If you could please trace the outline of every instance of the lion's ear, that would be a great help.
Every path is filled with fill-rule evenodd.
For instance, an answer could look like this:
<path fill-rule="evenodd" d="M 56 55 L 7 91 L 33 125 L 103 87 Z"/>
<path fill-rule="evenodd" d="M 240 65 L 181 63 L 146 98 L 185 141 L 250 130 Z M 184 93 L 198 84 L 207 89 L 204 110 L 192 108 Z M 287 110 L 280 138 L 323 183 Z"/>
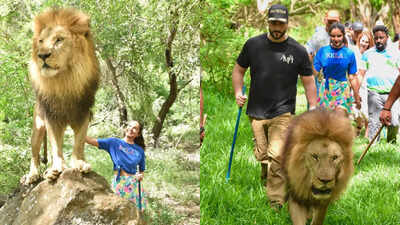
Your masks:
<path fill-rule="evenodd" d="M 77 12 L 71 22 L 70 27 L 73 32 L 78 33 L 82 35 L 87 36 L 89 32 L 90 26 L 90 17 L 85 14 L 81 12 Z"/>
<path fill-rule="evenodd" d="M 42 30 L 43 30 L 45 26 L 43 22 L 41 17 L 36 17 L 33 22 L 32 27 L 34 35 L 34 36 L 38 36 Z"/>
<path fill-rule="evenodd" d="M 90 21 L 90 20 L 89 16 L 81 12 L 78 12 L 77 14 L 77 18 L 76 25 L 85 26 L 89 27 Z"/>

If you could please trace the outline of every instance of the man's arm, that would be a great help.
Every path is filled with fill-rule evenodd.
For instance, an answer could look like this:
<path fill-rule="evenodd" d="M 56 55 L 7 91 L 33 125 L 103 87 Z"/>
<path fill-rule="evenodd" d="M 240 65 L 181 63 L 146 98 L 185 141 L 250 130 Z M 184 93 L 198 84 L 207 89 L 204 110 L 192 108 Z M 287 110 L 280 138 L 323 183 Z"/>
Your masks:
<path fill-rule="evenodd" d="M 384 108 L 388 109 L 392 109 L 391 108 L 393 104 L 400 96 L 400 76 L 398 76 L 389 94 L 388 98 L 385 103 L 384 106 Z"/>
<path fill-rule="evenodd" d="M 314 76 L 300 76 L 304 87 L 306 96 L 310 109 L 315 108 L 317 104 L 317 97 L 316 92 L 317 94 L 315 83 Z"/>
<path fill-rule="evenodd" d="M 391 111 L 390 111 L 392 107 L 394 102 L 400 97 L 400 76 L 398 76 L 393 87 L 392 88 L 382 110 L 380 114 L 380 120 L 383 124 L 388 125 L 392 124 L 391 123 Z"/>
<path fill-rule="evenodd" d="M 247 69 L 247 68 L 242 67 L 238 64 L 236 63 L 233 70 L 232 75 L 232 82 L 235 94 L 236 103 L 241 107 L 244 105 L 247 99 L 247 97 L 243 95 L 242 90 L 243 85 L 244 83 L 243 78 L 244 80 L 244 75 Z"/>

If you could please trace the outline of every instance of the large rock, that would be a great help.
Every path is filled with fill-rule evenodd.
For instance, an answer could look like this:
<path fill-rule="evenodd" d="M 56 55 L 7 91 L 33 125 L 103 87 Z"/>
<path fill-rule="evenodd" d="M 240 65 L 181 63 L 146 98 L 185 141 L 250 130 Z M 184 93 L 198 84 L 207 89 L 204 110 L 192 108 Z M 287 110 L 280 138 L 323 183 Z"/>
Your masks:
<path fill-rule="evenodd" d="M 93 172 L 87 174 L 83 174 L 77 171 L 70 169 L 66 169 L 55 182 L 43 181 L 35 186 L 21 186 L 19 190 L 0 208 L 0 220 L 2 225 L 126 225 L 136 224 L 137 212 L 136 207 L 130 202 L 118 196 L 112 192 L 106 180 L 101 176 Z"/>

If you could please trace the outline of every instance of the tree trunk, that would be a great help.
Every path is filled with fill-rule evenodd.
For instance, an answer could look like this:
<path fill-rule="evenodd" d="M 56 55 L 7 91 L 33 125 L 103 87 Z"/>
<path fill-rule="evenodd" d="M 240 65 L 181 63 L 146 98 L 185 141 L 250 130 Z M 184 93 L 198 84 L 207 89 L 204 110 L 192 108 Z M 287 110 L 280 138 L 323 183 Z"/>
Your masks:
<path fill-rule="evenodd" d="M 116 68 L 113 66 L 110 58 L 107 58 L 106 61 L 107 66 L 111 73 L 111 78 L 112 84 L 114 88 L 116 91 L 117 102 L 119 113 L 119 118 L 120 126 L 123 127 L 126 123 L 128 119 L 127 112 L 127 108 L 125 104 L 125 98 L 120 88 L 118 81 L 116 72 Z"/>
<path fill-rule="evenodd" d="M 391 0 L 390 5 L 391 5 L 392 15 L 392 22 L 395 34 L 396 34 L 400 33 L 400 0 Z"/>
<path fill-rule="evenodd" d="M 355 17 L 356 19 L 358 14 L 359 16 L 359 11 L 356 9 L 358 8 L 356 4 L 355 4 L 353 0 L 351 0 L 350 3 L 350 14 L 351 16 L 347 19 L 350 21 L 354 20 Z"/>
<path fill-rule="evenodd" d="M 168 38 L 167 45 L 165 52 L 166 64 L 169 77 L 169 81 L 170 89 L 169 94 L 166 100 L 163 104 L 160 110 L 156 119 L 152 130 L 154 143 L 155 148 L 158 144 L 158 139 L 160 135 L 163 125 L 165 119 L 169 110 L 175 101 L 178 95 L 177 76 L 176 72 L 173 69 L 173 61 L 171 51 L 172 53 L 172 44 L 175 38 L 178 26 L 178 22 L 176 16 L 170 28 L 170 33 Z"/>
<path fill-rule="evenodd" d="M 369 0 L 358 0 L 358 2 L 359 10 L 362 22 L 366 28 L 367 27 L 370 31 L 375 21 L 371 21 L 372 17 L 372 8 L 370 3 Z"/>

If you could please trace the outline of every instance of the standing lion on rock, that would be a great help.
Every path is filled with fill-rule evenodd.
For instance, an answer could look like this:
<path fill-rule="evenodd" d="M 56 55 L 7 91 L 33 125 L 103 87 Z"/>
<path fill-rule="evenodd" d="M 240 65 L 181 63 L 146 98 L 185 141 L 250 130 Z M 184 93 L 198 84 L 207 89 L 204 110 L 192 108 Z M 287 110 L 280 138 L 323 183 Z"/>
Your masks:
<path fill-rule="evenodd" d="M 344 191 L 347 184 L 353 173 L 353 155 L 352 148 L 354 133 L 350 120 L 334 112 L 321 109 L 317 109 L 305 113 L 294 118 L 289 126 L 287 138 L 283 150 L 283 165 L 287 179 L 289 199 L 288 198 L 289 212 L 294 225 L 305 225 L 312 212 L 312 225 L 322 225 L 329 205 L 333 201 L 339 198 L 340 194 Z"/>
<path fill-rule="evenodd" d="M 89 22 L 89 17 L 80 11 L 73 9 L 50 9 L 35 17 L 32 53 L 32 57 L 29 70 L 32 84 L 36 94 L 36 100 L 33 118 L 33 130 L 31 142 L 32 148 L 32 155 L 30 171 L 25 180 L 26 185 L 35 181 L 39 178 L 39 155 L 40 147 L 47 132 L 52 149 L 52 165 L 45 175 L 45 179 L 56 179 L 61 172 L 66 168 L 62 150 L 64 133 L 68 124 L 74 130 L 74 145 L 71 160 L 71 166 L 82 172 L 90 172 L 90 165 L 84 161 L 84 143 L 91 114 L 90 109 L 93 105 L 95 100 L 95 94 L 98 88 L 100 74 L 98 61 L 96 57 Z"/>

